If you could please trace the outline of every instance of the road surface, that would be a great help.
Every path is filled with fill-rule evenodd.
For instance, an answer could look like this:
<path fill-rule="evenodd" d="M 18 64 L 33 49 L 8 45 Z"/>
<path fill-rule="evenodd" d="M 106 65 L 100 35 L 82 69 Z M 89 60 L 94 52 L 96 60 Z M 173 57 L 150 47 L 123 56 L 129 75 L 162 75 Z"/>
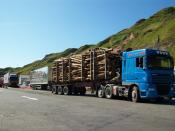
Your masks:
<path fill-rule="evenodd" d="M 49 92 L 45 93 L 37 93 L 37 91 L 31 92 L 8 89 L 0 89 L 0 131 L 114 131 L 112 130 L 119 131 L 175 131 L 175 106 L 174 102 L 169 104 L 169 103 L 158 104 L 152 103 L 133 103 L 128 101 L 122 100 L 111 100 L 98 98 L 90 96 L 65 96 L 53 95 Z"/>

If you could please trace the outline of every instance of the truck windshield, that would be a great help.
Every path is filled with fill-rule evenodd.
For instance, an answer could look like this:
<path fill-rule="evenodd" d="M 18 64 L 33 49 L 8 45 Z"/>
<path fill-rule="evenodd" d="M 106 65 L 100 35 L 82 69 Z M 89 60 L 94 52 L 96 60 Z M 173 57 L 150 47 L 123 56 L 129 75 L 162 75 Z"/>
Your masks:
<path fill-rule="evenodd" d="M 147 64 L 148 68 L 155 68 L 153 69 L 157 68 L 155 69 L 160 68 L 173 68 L 173 61 L 171 57 L 159 56 L 154 56 L 156 55 L 152 56 L 148 56 L 147 60 Z"/>
<path fill-rule="evenodd" d="M 15 76 L 11 76 L 10 79 L 12 81 L 16 81 L 18 78 Z"/>

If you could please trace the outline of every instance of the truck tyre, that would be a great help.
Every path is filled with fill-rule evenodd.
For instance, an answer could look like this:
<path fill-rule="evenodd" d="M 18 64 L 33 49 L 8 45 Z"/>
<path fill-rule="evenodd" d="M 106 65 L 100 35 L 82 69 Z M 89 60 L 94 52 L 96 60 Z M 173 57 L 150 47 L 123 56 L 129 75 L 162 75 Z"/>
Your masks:
<path fill-rule="evenodd" d="M 70 93 L 70 89 L 66 86 L 64 86 L 63 91 L 64 96 L 65 95 L 69 95 Z"/>
<path fill-rule="evenodd" d="M 101 86 L 98 91 L 98 97 L 100 98 L 104 98 L 105 96 L 105 92 L 103 88 Z"/>
<path fill-rule="evenodd" d="M 47 90 L 52 91 L 52 87 L 53 88 L 50 84 L 50 86 L 47 86 Z"/>
<path fill-rule="evenodd" d="M 85 95 L 86 93 L 86 88 L 85 87 L 81 87 L 80 91 L 80 95 Z"/>
<path fill-rule="evenodd" d="M 53 88 L 52 86 L 52 93 L 54 94 L 58 94 L 58 87 L 54 86 Z"/>
<path fill-rule="evenodd" d="M 107 86 L 105 90 L 105 97 L 108 99 L 112 99 L 113 97 L 112 88 L 109 86 Z"/>
<path fill-rule="evenodd" d="M 63 95 L 63 88 L 60 86 L 58 86 L 57 89 L 57 91 L 59 95 Z"/>
<path fill-rule="evenodd" d="M 133 100 L 131 101 L 136 103 L 140 101 L 140 96 L 139 91 L 137 86 L 134 86 L 132 89 L 131 95 L 132 99 Z"/>

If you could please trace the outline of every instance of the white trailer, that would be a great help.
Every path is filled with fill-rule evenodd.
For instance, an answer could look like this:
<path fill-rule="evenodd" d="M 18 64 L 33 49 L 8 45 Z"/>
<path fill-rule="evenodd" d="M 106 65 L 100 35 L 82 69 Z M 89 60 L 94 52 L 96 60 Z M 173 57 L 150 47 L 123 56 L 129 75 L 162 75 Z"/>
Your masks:
<path fill-rule="evenodd" d="M 17 83 L 21 86 L 28 86 L 30 83 L 30 76 L 28 75 L 20 75 L 19 78 L 19 83 Z"/>
<path fill-rule="evenodd" d="M 31 71 L 30 76 L 30 84 L 33 89 L 37 89 L 48 90 L 50 86 L 49 85 L 50 81 L 49 83 L 49 69 L 48 67 L 44 67 L 36 70 Z"/>

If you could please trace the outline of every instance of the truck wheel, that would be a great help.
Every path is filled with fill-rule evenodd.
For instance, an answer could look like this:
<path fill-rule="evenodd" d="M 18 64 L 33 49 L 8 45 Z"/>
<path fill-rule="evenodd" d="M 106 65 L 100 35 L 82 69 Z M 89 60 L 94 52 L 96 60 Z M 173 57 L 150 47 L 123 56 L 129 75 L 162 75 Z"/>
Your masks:
<path fill-rule="evenodd" d="M 47 90 L 52 91 L 52 86 L 47 86 Z"/>
<path fill-rule="evenodd" d="M 63 89 L 63 94 L 65 95 L 69 95 L 70 94 L 70 90 L 69 89 L 66 85 Z"/>
<path fill-rule="evenodd" d="M 112 88 L 109 86 L 107 86 L 105 90 L 105 97 L 108 99 L 112 99 L 113 97 Z"/>
<path fill-rule="evenodd" d="M 57 89 L 57 91 L 59 95 L 63 95 L 63 88 L 60 86 L 58 86 Z"/>
<path fill-rule="evenodd" d="M 86 88 L 85 87 L 81 87 L 80 91 L 80 95 L 85 95 L 86 93 Z"/>
<path fill-rule="evenodd" d="M 58 87 L 54 86 L 52 88 L 52 93 L 54 94 L 58 94 Z"/>
<path fill-rule="evenodd" d="M 105 92 L 103 88 L 102 90 L 101 86 L 98 91 L 98 97 L 100 98 L 104 98 L 105 96 Z"/>
<path fill-rule="evenodd" d="M 131 95 L 132 97 L 132 102 L 136 102 L 135 103 L 140 101 L 140 97 L 138 87 L 134 86 L 132 89 Z"/>

